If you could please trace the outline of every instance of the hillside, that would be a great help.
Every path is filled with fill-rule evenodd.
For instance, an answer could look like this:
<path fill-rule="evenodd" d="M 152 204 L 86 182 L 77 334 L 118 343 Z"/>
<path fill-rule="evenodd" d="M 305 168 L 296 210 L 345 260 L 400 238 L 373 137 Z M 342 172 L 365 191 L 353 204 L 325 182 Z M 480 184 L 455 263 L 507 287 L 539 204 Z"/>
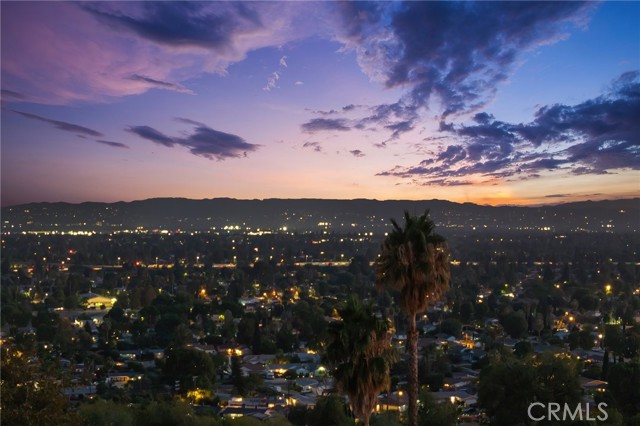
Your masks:
<path fill-rule="evenodd" d="M 385 201 L 369 200 L 281 199 L 243 200 L 224 198 L 197 200 L 178 198 L 157 198 L 130 202 L 103 203 L 89 202 L 77 204 L 61 203 L 34 203 L 2 208 L 2 232 L 89 230 L 99 232 L 142 229 L 149 230 L 165 230 L 202 231 L 227 227 L 277 229 L 285 227 L 293 232 L 323 229 L 343 232 L 384 229 L 389 227 L 389 217 L 400 219 L 404 210 L 414 213 L 421 213 L 428 208 L 438 225 L 446 228 L 479 229 L 495 229 L 529 231 L 536 230 L 562 232 L 573 231 L 606 232 L 636 232 L 640 223 L 640 198 L 591 202 L 591 201 L 539 207 L 487 206 L 438 200 L 410 201 L 395 200 Z"/>

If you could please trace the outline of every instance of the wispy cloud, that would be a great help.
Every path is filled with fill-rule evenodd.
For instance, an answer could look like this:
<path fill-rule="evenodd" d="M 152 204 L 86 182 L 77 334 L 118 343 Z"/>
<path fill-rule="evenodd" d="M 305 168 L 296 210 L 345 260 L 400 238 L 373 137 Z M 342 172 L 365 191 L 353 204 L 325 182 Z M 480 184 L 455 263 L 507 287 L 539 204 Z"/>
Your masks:
<path fill-rule="evenodd" d="M 30 119 L 47 123 L 53 126 L 57 129 L 74 134 L 79 137 L 84 139 L 89 138 L 99 138 L 105 136 L 100 132 L 93 129 L 72 123 L 53 119 L 30 113 L 8 109 L 10 111 Z M 97 143 L 116 148 L 124 148 L 128 150 L 129 146 L 123 143 L 105 140 L 103 139 L 94 139 Z"/>
<path fill-rule="evenodd" d="M 286 56 L 282 56 L 279 61 L 279 70 L 275 71 L 269 76 L 267 80 L 267 84 L 262 89 L 269 92 L 276 88 L 278 80 L 280 79 L 284 69 L 288 67 L 288 65 L 286 61 L 287 57 Z"/>
<path fill-rule="evenodd" d="M 246 156 L 248 152 L 256 151 L 261 145 L 249 143 L 239 136 L 215 130 L 201 123 L 188 119 L 180 118 L 178 120 L 195 126 L 191 134 L 185 137 L 170 137 L 155 129 L 147 125 L 129 127 L 126 130 L 152 142 L 167 147 L 182 146 L 188 148 L 192 154 L 210 159 L 224 160 L 230 158 L 237 158 Z"/>
<path fill-rule="evenodd" d="M 366 154 L 362 151 L 358 149 L 354 150 L 350 150 L 349 152 L 355 157 L 364 157 Z"/>
<path fill-rule="evenodd" d="M 491 115 L 482 112 L 475 115 L 473 124 L 464 125 L 442 122 L 439 130 L 458 142 L 442 149 L 434 157 L 423 160 L 417 167 L 398 167 L 380 173 L 380 175 L 422 179 L 425 183 L 440 184 L 444 181 L 452 184 L 463 181 L 466 176 L 480 175 L 490 178 L 526 179 L 543 171 L 561 170 L 575 174 L 605 174 L 624 169 L 640 170 L 640 123 L 637 119 L 640 114 L 640 71 L 626 72 L 615 80 L 607 94 L 572 106 L 559 104 L 539 108 L 532 122 L 515 124 L 497 120 Z"/>
<path fill-rule="evenodd" d="M 562 194 L 552 194 L 546 195 L 542 198 L 572 198 L 576 196 L 575 192 L 570 194 L 564 193 Z M 580 194 L 581 196 L 586 197 L 596 197 L 604 195 L 601 193 L 591 193 L 589 194 Z"/>
<path fill-rule="evenodd" d="M 96 142 L 112 147 L 116 148 L 120 148 L 129 149 L 129 146 L 123 143 L 110 141 L 106 140 L 96 140 Z"/>
<path fill-rule="evenodd" d="M 28 118 L 35 120 L 41 121 L 52 125 L 57 129 L 76 134 L 78 136 L 84 137 L 88 136 L 95 137 L 99 137 L 103 136 L 103 134 L 95 130 L 86 127 L 71 123 L 57 120 L 55 120 L 30 113 L 13 110 L 10 110 L 13 112 Z"/>
<path fill-rule="evenodd" d="M 352 130 L 348 123 L 346 119 L 335 119 L 319 118 L 315 118 L 301 125 L 304 132 L 313 133 L 320 131 L 347 131 Z"/>
<path fill-rule="evenodd" d="M 149 126 L 143 125 L 141 126 L 132 126 L 126 129 L 126 130 L 152 142 L 168 147 L 173 147 L 176 143 L 174 138 L 169 137 L 165 135 L 159 131 Z"/>
<path fill-rule="evenodd" d="M 172 83 L 160 80 L 155 79 L 145 76 L 135 74 L 129 77 L 130 80 L 135 81 L 142 82 L 147 84 L 151 87 L 183 93 L 190 94 L 194 94 L 193 91 L 181 85 L 176 83 Z"/>
<path fill-rule="evenodd" d="M 308 148 L 312 149 L 316 152 L 322 152 L 322 148 L 319 142 L 306 142 L 303 144 L 303 148 Z"/>
<path fill-rule="evenodd" d="M 20 93 L 11 90 L 3 89 L 2 88 L 1 93 L 2 101 L 13 101 L 11 100 L 22 101 L 27 99 L 27 97 L 26 96 Z"/>
<path fill-rule="evenodd" d="M 268 77 L 267 83 L 263 89 L 265 91 L 270 91 L 276 88 L 280 75 L 276 70 L 275 72 L 273 72 L 269 78 Z"/>
<path fill-rule="evenodd" d="M 141 94 L 154 88 L 191 93 L 182 83 L 188 79 L 208 73 L 225 74 L 229 65 L 241 61 L 252 51 L 266 47 L 281 46 L 290 41 L 318 34 L 326 25 L 308 13 L 311 8 L 321 14 L 328 14 L 331 5 L 271 2 L 44 2 L 35 7 L 30 2 L 8 2 L 2 6 L 2 38 L 12 43 L 3 43 L 2 56 L 3 89 L 29 97 L 30 102 L 53 104 L 111 102 L 125 96 Z M 277 63 L 288 63 L 286 57 Z M 47 69 L 46 77 L 40 74 Z"/>

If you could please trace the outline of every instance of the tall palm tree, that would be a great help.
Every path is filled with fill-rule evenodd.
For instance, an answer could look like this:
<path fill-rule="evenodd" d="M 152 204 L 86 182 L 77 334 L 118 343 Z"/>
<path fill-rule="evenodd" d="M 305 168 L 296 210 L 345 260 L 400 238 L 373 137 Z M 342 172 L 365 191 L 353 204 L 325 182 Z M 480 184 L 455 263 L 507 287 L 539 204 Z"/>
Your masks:
<path fill-rule="evenodd" d="M 329 325 L 330 342 L 326 351 L 326 360 L 334 367 L 333 374 L 336 386 L 340 392 L 347 395 L 352 412 L 363 420 L 365 426 L 369 425 L 370 416 L 376 406 L 377 398 L 381 391 L 388 389 L 390 382 L 390 366 L 394 359 L 395 352 L 390 345 L 391 333 L 390 322 L 376 317 L 370 305 L 363 305 L 357 297 L 351 296 L 338 312 L 342 319 Z"/>
<path fill-rule="evenodd" d="M 408 368 L 409 426 L 417 426 L 418 408 L 417 404 L 418 390 L 418 360 L 416 314 L 425 311 L 428 305 L 439 299 L 448 289 L 450 276 L 449 269 L 449 257 L 445 239 L 434 232 L 435 224 L 430 218 L 428 209 L 422 216 L 412 216 L 406 210 L 404 227 L 399 226 L 395 220 L 391 219 L 393 229 L 387 236 L 382 245 L 380 254 L 376 261 L 376 284 L 379 289 L 392 288 L 400 291 L 400 304 L 408 319 L 408 347 L 409 359 Z"/>

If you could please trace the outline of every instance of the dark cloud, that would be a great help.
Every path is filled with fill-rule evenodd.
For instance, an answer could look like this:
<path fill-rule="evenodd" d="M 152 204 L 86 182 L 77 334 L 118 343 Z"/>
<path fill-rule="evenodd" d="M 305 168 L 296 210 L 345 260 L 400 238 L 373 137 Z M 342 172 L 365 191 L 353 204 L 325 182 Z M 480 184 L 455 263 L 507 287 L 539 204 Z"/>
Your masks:
<path fill-rule="evenodd" d="M 449 164 L 455 164 L 460 161 L 466 159 L 467 153 L 463 146 L 457 145 L 452 145 L 447 147 L 445 151 L 441 152 L 437 158 L 438 161 L 445 161 Z M 421 164 L 427 161 L 431 162 L 434 160 L 424 160 Z"/>
<path fill-rule="evenodd" d="M 354 150 L 351 150 L 349 151 L 353 156 L 358 157 L 364 157 L 366 154 L 362 151 L 358 149 Z"/>
<path fill-rule="evenodd" d="M 637 118 L 640 114 L 640 71 L 625 73 L 615 81 L 610 94 L 587 101 L 575 106 L 555 105 L 538 109 L 534 122 L 524 125 L 515 126 L 516 131 L 526 140 L 537 145 L 544 143 L 583 141 L 583 143 L 575 145 L 570 149 L 574 160 L 583 161 L 596 148 L 601 154 L 610 153 L 614 154 L 640 145 L 640 122 Z"/>
<path fill-rule="evenodd" d="M 522 169 L 545 170 L 553 170 L 558 168 L 563 165 L 569 163 L 569 161 L 565 159 L 544 158 L 528 163 L 522 165 Z"/>
<path fill-rule="evenodd" d="M 2 89 L 1 92 L 1 97 L 2 101 L 20 101 L 25 100 L 28 98 L 26 96 L 20 93 L 10 90 L 6 89 Z"/>
<path fill-rule="evenodd" d="M 370 109 L 371 114 L 361 119 L 359 124 L 363 126 L 367 124 L 371 124 L 380 125 L 387 129 L 393 131 L 389 140 L 397 139 L 400 135 L 409 131 L 413 130 L 416 121 L 418 116 L 414 108 L 408 107 L 404 102 L 400 101 L 392 104 L 384 104 L 378 105 Z"/>
<path fill-rule="evenodd" d="M 561 194 L 554 194 L 546 195 L 542 198 L 564 198 L 575 197 L 576 194 L 568 194 L 565 193 Z M 602 193 L 594 193 L 590 194 L 582 194 L 583 197 L 595 197 L 603 195 Z"/>
<path fill-rule="evenodd" d="M 14 110 L 10 110 L 16 113 L 28 118 L 44 122 L 51 124 L 57 129 L 76 134 L 78 136 L 84 137 L 88 136 L 95 137 L 102 137 L 103 134 L 95 130 L 89 128 L 74 124 L 66 122 L 51 119 L 34 114 Z"/>
<path fill-rule="evenodd" d="M 416 106 L 425 105 L 434 94 L 442 104 L 445 116 L 479 107 L 492 97 L 498 84 L 507 78 L 507 73 L 517 59 L 519 53 L 549 42 L 562 36 L 567 22 L 583 19 L 585 9 L 592 8 L 589 4 L 573 2 L 406 2 L 393 17 L 391 26 L 402 47 L 395 56 L 392 67 L 388 71 L 386 85 L 392 87 L 409 84 L 412 88 L 409 97 Z"/>
<path fill-rule="evenodd" d="M 174 139 L 165 135 L 153 128 L 149 126 L 130 126 L 127 130 L 143 138 L 151 141 L 158 144 L 168 147 L 173 147 L 176 143 Z"/>
<path fill-rule="evenodd" d="M 573 106 L 558 104 L 539 108 L 531 122 L 514 124 L 496 120 L 491 114 L 481 113 L 475 115 L 472 124 L 463 125 L 441 122 L 440 131 L 449 135 L 458 142 L 443 148 L 434 157 L 422 161 L 418 167 L 397 167 L 380 175 L 408 178 L 420 177 L 430 182 L 445 179 L 460 181 L 463 177 L 478 174 L 493 178 L 508 178 L 524 179 L 537 176 L 540 171 L 566 170 L 574 174 L 606 174 L 622 169 L 640 170 L 640 112 L 640 72 L 626 72 L 612 84 L 609 93 Z"/>
<path fill-rule="evenodd" d="M 596 4 L 587 2 L 466 2 L 415 1 L 411 2 L 351 2 L 338 4 L 343 26 L 342 42 L 356 53 L 360 65 L 369 76 L 381 82 L 388 88 L 406 88 L 405 95 L 395 103 L 376 106 L 364 121 L 377 124 L 392 132 L 391 140 L 415 128 L 421 111 L 437 105 L 444 118 L 470 112 L 481 108 L 493 98 L 499 84 L 507 79 L 522 53 L 562 39 L 570 27 L 583 25 Z M 482 124 L 492 118 L 483 112 L 477 116 L 478 124 Z"/>
<path fill-rule="evenodd" d="M 12 110 L 11 111 L 28 118 L 48 123 L 52 125 L 57 129 L 72 133 L 81 138 L 94 137 L 102 137 L 103 134 L 95 130 L 89 128 L 66 122 L 51 119 L 34 114 Z M 126 144 L 100 139 L 96 139 L 95 142 L 115 148 L 129 148 Z"/>
<path fill-rule="evenodd" d="M 468 186 L 476 184 L 472 181 L 461 180 L 439 179 L 433 179 L 421 183 L 424 186 Z"/>
<path fill-rule="evenodd" d="M 256 151 L 261 145 L 251 144 L 247 142 L 239 136 L 212 129 L 203 124 L 192 120 L 181 118 L 175 119 L 196 126 L 192 133 L 184 137 L 170 137 L 149 126 L 131 126 L 127 130 L 143 138 L 167 147 L 182 146 L 189 148 L 190 152 L 195 155 L 202 156 L 211 159 L 223 160 L 229 158 L 234 158 L 246 156 L 248 152 Z"/>
<path fill-rule="evenodd" d="M 306 142 L 303 144 L 303 148 L 310 148 L 317 152 L 322 152 L 322 148 L 319 142 Z"/>
<path fill-rule="evenodd" d="M 177 117 L 176 116 L 175 121 L 193 125 L 196 126 L 205 126 L 206 128 L 206 125 L 202 123 L 191 119 L 181 117 Z"/>
<path fill-rule="evenodd" d="M 136 3 L 143 9 L 138 11 L 129 13 L 122 11 L 116 11 L 111 8 L 100 3 L 85 3 L 82 7 L 102 21 L 113 27 L 135 33 L 144 38 L 160 44 L 172 46 L 193 46 L 223 50 L 231 47 L 234 35 L 240 32 L 263 27 L 259 17 L 252 9 L 250 5 L 239 2 L 220 3 L 200 2 L 171 2 L 146 2 Z"/>
<path fill-rule="evenodd" d="M 335 119 L 315 118 L 301 125 L 303 130 L 309 133 L 314 133 L 320 131 L 346 131 L 351 130 L 348 123 L 346 119 Z"/>
<path fill-rule="evenodd" d="M 221 159 L 245 156 L 247 152 L 255 151 L 260 146 L 248 143 L 241 137 L 212 129 L 202 126 L 196 128 L 194 133 L 187 138 L 179 141 L 181 145 L 188 146 L 193 154 L 203 156 L 211 159 L 215 158 L 221 160 Z"/>
<path fill-rule="evenodd" d="M 96 140 L 96 142 L 112 147 L 119 148 L 129 149 L 129 146 L 125 144 L 119 142 L 115 142 L 106 140 Z"/>
<path fill-rule="evenodd" d="M 313 113 L 322 116 L 332 115 L 336 115 L 342 113 L 347 113 L 355 111 L 360 108 L 367 108 L 360 105 L 359 105 L 350 104 L 345 106 L 338 110 L 334 109 L 333 109 L 326 111 L 320 110 L 316 110 L 310 111 Z"/>
<path fill-rule="evenodd" d="M 181 93 L 193 94 L 193 91 L 179 84 L 172 83 L 160 80 L 149 78 L 151 77 L 143 76 L 138 74 L 134 74 L 128 78 L 133 81 L 138 81 L 146 83 L 156 88 L 167 90 L 175 91 Z"/>
<path fill-rule="evenodd" d="M 412 119 L 411 120 L 403 121 L 390 124 L 385 126 L 386 129 L 392 130 L 391 139 L 396 139 L 402 134 L 412 130 L 414 128 Z"/>

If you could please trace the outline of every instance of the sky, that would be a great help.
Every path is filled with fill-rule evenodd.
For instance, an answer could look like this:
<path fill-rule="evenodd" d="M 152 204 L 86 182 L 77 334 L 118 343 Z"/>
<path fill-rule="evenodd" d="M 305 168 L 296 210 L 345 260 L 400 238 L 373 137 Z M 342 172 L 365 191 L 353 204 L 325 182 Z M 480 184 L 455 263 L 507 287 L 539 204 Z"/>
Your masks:
<path fill-rule="evenodd" d="M 640 2 L 243 2 L 1 2 L 1 206 L 34 202 L 130 201 L 157 197 L 216 198 L 442 199 L 493 205 L 531 205 L 640 196 Z"/>

